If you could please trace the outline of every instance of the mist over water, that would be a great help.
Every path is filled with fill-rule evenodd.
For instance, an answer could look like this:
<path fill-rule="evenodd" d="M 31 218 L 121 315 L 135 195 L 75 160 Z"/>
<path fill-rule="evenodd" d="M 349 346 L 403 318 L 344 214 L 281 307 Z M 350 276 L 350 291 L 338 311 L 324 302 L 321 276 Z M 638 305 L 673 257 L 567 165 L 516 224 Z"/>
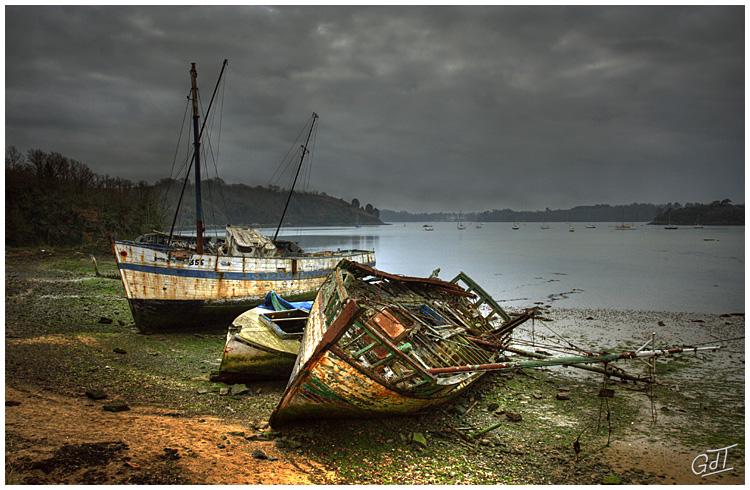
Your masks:
<path fill-rule="evenodd" d="M 397 223 L 387 226 L 299 228 L 284 229 L 279 236 L 296 241 L 307 250 L 364 248 L 376 250 L 377 268 L 393 273 L 426 276 L 439 266 L 441 279 L 451 280 L 460 270 L 466 272 L 504 305 L 516 307 L 533 306 L 535 301 L 560 307 L 599 308 L 718 313 L 744 311 L 744 227 L 713 227 L 666 230 L 659 226 L 636 224 L 634 231 L 615 230 L 615 223 L 595 223 L 596 229 L 587 229 L 584 223 L 574 223 L 575 232 L 570 232 L 566 223 L 550 223 L 547 230 L 540 229 L 540 223 L 519 223 L 520 230 L 512 230 L 512 223 L 484 223 L 479 230 L 474 223 L 466 223 L 466 230 L 458 230 L 455 223 L 437 221 L 432 232 L 423 231 L 421 223 Z M 263 229 L 264 233 L 271 234 L 274 230 Z"/>

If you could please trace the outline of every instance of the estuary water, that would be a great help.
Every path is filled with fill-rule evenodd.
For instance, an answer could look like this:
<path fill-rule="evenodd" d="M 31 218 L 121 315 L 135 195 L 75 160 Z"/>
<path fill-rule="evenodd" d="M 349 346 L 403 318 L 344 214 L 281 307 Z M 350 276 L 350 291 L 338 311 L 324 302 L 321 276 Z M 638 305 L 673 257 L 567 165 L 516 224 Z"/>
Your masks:
<path fill-rule="evenodd" d="M 615 223 L 593 223 L 596 228 L 586 228 L 587 223 L 575 223 L 571 233 L 567 223 L 548 223 L 549 229 L 542 229 L 539 223 L 519 223 L 519 230 L 512 230 L 512 223 L 483 223 L 479 229 L 476 223 L 465 223 L 466 230 L 459 230 L 453 222 L 430 223 L 435 231 L 424 231 L 422 222 L 376 226 L 296 228 L 283 229 L 280 236 L 296 241 L 308 251 L 327 249 L 375 249 L 378 268 L 394 273 L 426 276 L 439 266 L 441 279 L 451 280 L 460 270 L 466 272 L 505 306 L 527 307 L 539 302 L 563 308 L 606 308 L 610 309 L 716 313 L 744 312 L 744 227 L 682 227 L 676 230 L 636 223 L 633 230 L 616 230 Z M 272 234 L 274 230 L 262 229 L 265 234 Z"/>

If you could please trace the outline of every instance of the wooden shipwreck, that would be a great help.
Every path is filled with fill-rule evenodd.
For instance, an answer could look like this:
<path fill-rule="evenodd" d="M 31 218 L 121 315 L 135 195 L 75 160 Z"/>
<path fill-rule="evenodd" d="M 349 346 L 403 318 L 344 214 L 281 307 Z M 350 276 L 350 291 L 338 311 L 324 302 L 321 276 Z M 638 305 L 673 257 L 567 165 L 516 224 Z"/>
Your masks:
<path fill-rule="evenodd" d="M 196 215 L 195 236 L 176 235 L 174 231 L 182 199 L 181 195 L 169 233 L 154 232 L 131 240 L 112 240 L 112 248 L 136 326 L 143 332 L 159 329 L 205 327 L 225 327 L 240 313 L 260 303 L 268 291 L 275 291 L 290 300 L 312 299 L 320 286 L 341 259 L 375 265 L 375 255 L 373 250 L 346 250 L 306 253 L 293 242 L 278 240 L 279 231 L 283 223 L 305 156 L 309 153 L 308 146 L 318 115 L 313 113 L 307 128 L 307 138 L 302 146 L 296 173 L 277 227 L 273 237 L 267 237 L 252 228 L 226 226 L 226 238 L 205 238 L 201 194 L 201 147 L 204 130 L 227 62 L 225 59 L 201 126 L 196 71 L 194 62 L 190 71 L 191 79 L 190 99 L 192 103 L 193 151 L 182 188 L 183 195 L 190 172 L 190 167 L 194 168 Z"/>
<path fill-rule="evenodd" d="M 451 283 L 435 278 L 418 278 L 390 274 L 344 259 L 321 286 L 309 316 L 300 352 L 283 398 L 271 416 L 271 425 L 279 425 L 294 419 L 349 416 L 369 416 L 410 413 L 445 402 L 459 394 L 483 375 L 482 371 L 435 375 L 434 369 L 470 364 L 487 364 L 495 361 L 513 328 L 532 317 L 530 313 L 512 318 L 486 293 L 465 275 L 460 275 Z"/>

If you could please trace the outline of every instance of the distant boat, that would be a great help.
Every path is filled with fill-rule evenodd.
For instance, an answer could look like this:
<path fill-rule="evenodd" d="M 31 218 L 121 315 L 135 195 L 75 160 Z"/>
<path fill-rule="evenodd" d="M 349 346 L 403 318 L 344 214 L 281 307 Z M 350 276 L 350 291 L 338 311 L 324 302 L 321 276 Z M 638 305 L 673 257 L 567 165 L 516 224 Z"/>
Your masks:
<path fill-rule="evenodd" d="M 696 223 L 693 228 L 696 229 L 701 229 L 705 227 L 702 225 L 700 225 L 700 216 L 699 214 L 696 220 Z"/>
<path fill-rule="evenodd" d="M 587 225 L 586 224 L 585 228 L 590 229 L 595 229 L 596 227 L 595 225 L 591 224 Z"/>
<path fill-rule="evenodd" d="M 569 232 L 575 232 L 575 229 L 573 225 L 569 225 Z"/>
<path fill-rule="evenodd" d="M 622 214 L 622 220 L 620 224 L 615 226 L 615 229 L 618 230 L 622 231 L 633 230 L 634 228 L 632 224 L 626 224 L 624 221 L 624 216 L 625 212 L 623 207 Z"/>
<path fill-rule="evenodd" d="M 483 227 L 483 223 L 479 222 L 481 223 L 477 223 L 475 227 L 477 228 L 475 229 L 482 229 Z"/>
<path fill-rule="evenodd" d="M 541 225 L 540 229 L 545 230 L 547 230 L 551 228 L 545 223 Z"/>
<path fill-rule="evenodd" d="M 458 215 L 457 228 L 459 230 L 465 230 L 466 227 L 465 226 L 462 221 L 462 217 L 460 212 Z"/>
<path fill-rule="evenodd" d="M 514 225 L 512 227 L 513 230 L 519 230 L 519 227 L 517 223 L 514 223 Z"/>
<path fill-rule="evenodd" d="M 433 226 L 428 224 L 424 224 L 422 228 L 423 228 L 423 231 L 434 231 L 434 230 Z"/>

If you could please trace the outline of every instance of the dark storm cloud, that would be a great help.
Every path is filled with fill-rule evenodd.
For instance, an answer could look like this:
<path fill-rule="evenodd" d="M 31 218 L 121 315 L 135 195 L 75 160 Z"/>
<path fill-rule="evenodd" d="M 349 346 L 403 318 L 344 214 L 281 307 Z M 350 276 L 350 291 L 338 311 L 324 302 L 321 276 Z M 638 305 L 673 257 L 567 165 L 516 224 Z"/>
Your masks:
<path fill-rule="evenodd" d="M 265 184 L 312 110 L 321 114 L 311 186 L 320 190 L 387 208 L 422 210 L 467 210 L 508 207 L 533 209 L 601 202 L 714 200 L 728 197 L 744 203 L 744 31 L 742 7 L 419 7 L 255 7 L 6 7 L 6 142 L 20 148 L 55 150 L 85 162 L 98 172 L 152 181 L 168 175 L 187 95 L 189 61 L 196 61 L 205 104 L 224 56 L 230 60 L 222 125 L 220 172 L 225 181 Z"/>

